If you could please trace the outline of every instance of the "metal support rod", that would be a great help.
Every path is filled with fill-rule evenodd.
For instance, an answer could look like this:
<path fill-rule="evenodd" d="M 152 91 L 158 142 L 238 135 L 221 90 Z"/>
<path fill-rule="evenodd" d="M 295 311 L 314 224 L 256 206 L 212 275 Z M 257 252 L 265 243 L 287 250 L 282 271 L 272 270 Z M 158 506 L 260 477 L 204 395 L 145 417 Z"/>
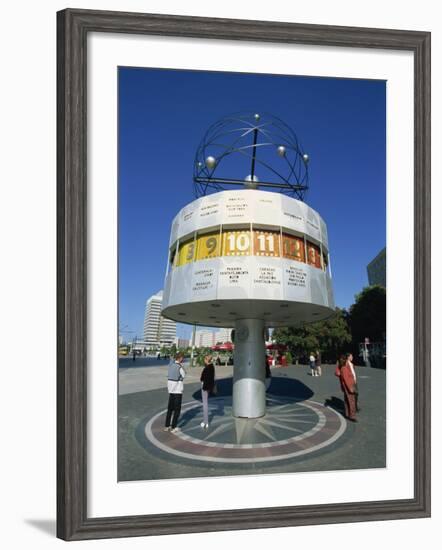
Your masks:
<path fill-rule="evenodd" d="M 192 337 L 191 350 L 190 363 L 190 367 L 193 367 L 194 365 L 194 355 L 195 345 L 196 329 L 196 325 L 193 325 Z"/>
<path fill-rule="evenodd" d="M 253 152 L 251 168 L 251 180 L 253 183 L 254 179 L 255 168 L 256 154 L 256 148 L 258 133 L 258 128 L 254 128 L 253 139 Z"/>
<path fill-rule="evenodd" d="M 233 377 L 233 416 L 244 418 L 258 418 L 264 416 L 266 411 L 265 360 L 264 325 L 264 321 L 259 319 L 241 319 L 236 321 L 235 328 L 234 368 Z"/>

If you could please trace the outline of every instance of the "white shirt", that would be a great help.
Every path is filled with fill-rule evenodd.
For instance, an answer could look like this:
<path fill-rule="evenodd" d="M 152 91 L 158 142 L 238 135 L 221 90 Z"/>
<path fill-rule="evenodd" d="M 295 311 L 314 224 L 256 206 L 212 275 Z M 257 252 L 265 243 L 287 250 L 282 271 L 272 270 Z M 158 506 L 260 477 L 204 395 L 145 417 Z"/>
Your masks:
<path fill-rule="evenodd" d="M 356 381 L 356 376 L 353 363 L 350 361 L 348 361 L 349 366 L 352 373 L 355 381 Z"/>
<path fill-rule="evenodd" d="M 183 380 L 177 381 L 168 380 L 168 393 L 177 394 L 182 394 L 184 389 L 184 387 Z M 185 378 L 186 373 L 183 367 L 181 365 L 180 368 L 180 374 L 183 379 Z"/>

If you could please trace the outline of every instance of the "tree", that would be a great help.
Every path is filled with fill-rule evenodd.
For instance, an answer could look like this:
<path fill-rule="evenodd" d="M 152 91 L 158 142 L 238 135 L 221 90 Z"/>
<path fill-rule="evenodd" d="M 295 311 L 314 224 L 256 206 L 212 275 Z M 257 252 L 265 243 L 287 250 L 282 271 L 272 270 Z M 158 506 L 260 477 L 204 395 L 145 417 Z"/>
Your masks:
<path fill-rule="evenodd" d="M 206 355 L 211 355 L 211 349 L 207 347 L 203 347 L 198 349 L 196 357 L 196 364 L 200 366 L 204 366 L 204 359 Z"/>
<path fill-rule="evenodd" d="M 348 315 L 346 311 L 342 309 L 336 308 L 335 314 L 325 320 L 307 324 L 301 327 L 292 327 L 277 329 L 273 332 L 273 338 L 277 343 L 286 345 L 291 353 L 298 359 L 306 359 L 310 353 L 317 350 L 321 350 L 322 360 L 334 362 L 339 354 L 345 352 L 349 343 L 351 342 L 351 337 L 348 325 Z"/>
<path fill-rule="evenodd" d="M 386 291 L 384 287 L 377 285 L 366 287 L 359 293 L 355 297 L 355 302 L 350 309 L 350 325 L 353 343 L 356 348 L 367 337 L 373 342 L 385 341 L 386 331 Z"/>

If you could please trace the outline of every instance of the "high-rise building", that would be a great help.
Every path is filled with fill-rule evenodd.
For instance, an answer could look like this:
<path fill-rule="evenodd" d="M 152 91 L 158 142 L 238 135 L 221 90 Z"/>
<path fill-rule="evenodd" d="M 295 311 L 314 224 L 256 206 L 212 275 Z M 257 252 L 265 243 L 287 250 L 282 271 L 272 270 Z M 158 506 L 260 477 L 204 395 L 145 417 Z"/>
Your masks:
<path fill-rule="evenodd" d="M 218 343 L 223 343 L 231 341 L 231 328 L 222 328 L 215 332 L 214 330 L 209 327 L 196 331 L 195 336 L 195 347 L 211 347 Z"/>
<path fill-rule="evenodd" d="M 144 322 L 144 340 L 148 346 L 168 345 L 173 344 L 176 336 L 176 322 L 165 318 L 161 314 L 163 291 L 161 290 L 149 298 L 146 303 Z"/>
<path fill-rule="evenodd" d="M 222 343 L 231 342 L 231 333 L 232 329 L 230 328 L 222 328 L 216 332 L 215 335 L 215 344 L 218 343 Z"/>
<path fill-rule="evenodd" d="M 369 285 L 378 285 L 382 286 L 386 289 L 386 247 L 378 253 L 378 255 L 367 265 L 367 270 Z"/>
<path fill-rule="evenodd" d="M 179 348 L 188 348 L 190 344 L 190 340 L 188 338 L 184 338 L 176 337 L 174 342 L 178 349 Z"/>
<path fill-rule="evenodd" d="M 203 330 L 197 330 L 195 334 L 195 346 L 198 347 L 212 347 L 215 343 L 215 334 L 214 332 L 207 329 Z"/>
<path fill-rule="evenodd" d="M 174 343 L 176 336 L 176 322 L 172 320 L 166 318 L 160 315 L 160 319 L 158 337 L 160 345 L 171 345 Z"/>

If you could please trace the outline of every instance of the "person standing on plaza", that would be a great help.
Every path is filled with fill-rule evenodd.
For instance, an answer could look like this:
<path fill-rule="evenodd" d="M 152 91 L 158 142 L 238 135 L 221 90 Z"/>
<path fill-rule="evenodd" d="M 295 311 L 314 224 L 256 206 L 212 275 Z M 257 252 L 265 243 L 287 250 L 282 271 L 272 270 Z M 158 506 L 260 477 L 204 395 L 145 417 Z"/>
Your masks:
<path fill-rule="evenodd" d="M 356 411 L 358 412 L 360 411 L 359 402 L 358 404 L 359 398 L 359 392 L 358 387 L 357 378 L 353 362 L 353 355 L 349 352 L 346 356 L 347 361 L 350 369 L 353 375 L 355 382 L 355 403 Z"/>
<path fill-rule="evenodd" d="M 265 354 L 265 382 L 266 392 L 268 391 L 271 384 L 272 379 L 272 375 L 267 354 Z"/>
<path fill-rule="evenodd" d="M 315 364 L 315 370 L 316 376 L 320 376 L 322 375 L 321 362 L 321 354 L 319 350 L 318 349 L 316 353 Z"/>
<path fill-rule="evenodd" d="M 209 425 L 208 416 L 208 397 L 213 391 L 215 384 L 215 371 L 211 355 L 206 355 L 204 358 L 204 367 L 202 371 L 200 379 L 201 383 L 201 387 L 203 408 L 203 422 L 200 424 L 202 428 L 208 429 Z"/>
<path fill-rule="evenodd" d="M 168 369 L 168 388 L 169 398 L 164 431 L 170 431 L 174 434 L 178 430 L 177 425 L 181 410 L 182 398 L 184 387 L 184 383 L 183 383 L 186 373 L 182 365 L 184 357 L 183 352 L 178 352 L 175 356 L 175 361 L 170 363 Z"/>
<path fill-rule="evenodd" d="M 335 375 L 339 377 L 341 388 L 344 394 L 345 416 L 349 421 L 357 422 L 356 415 L 356 398 L 355 394 L 356 390 L 356 382 L 354 372 L 351 367 L 352 364 L 348 357 L 352 357 L 350 353 L 345 356 L 341 356 L 335 371 Z"/>
<path fill-rule="evenodd" d="M 311 352 L 310 355 L 309 360 L 309 364 L 311 372 L 311 376 L 316 376 L 316 359 L 313 352 Z"/>

